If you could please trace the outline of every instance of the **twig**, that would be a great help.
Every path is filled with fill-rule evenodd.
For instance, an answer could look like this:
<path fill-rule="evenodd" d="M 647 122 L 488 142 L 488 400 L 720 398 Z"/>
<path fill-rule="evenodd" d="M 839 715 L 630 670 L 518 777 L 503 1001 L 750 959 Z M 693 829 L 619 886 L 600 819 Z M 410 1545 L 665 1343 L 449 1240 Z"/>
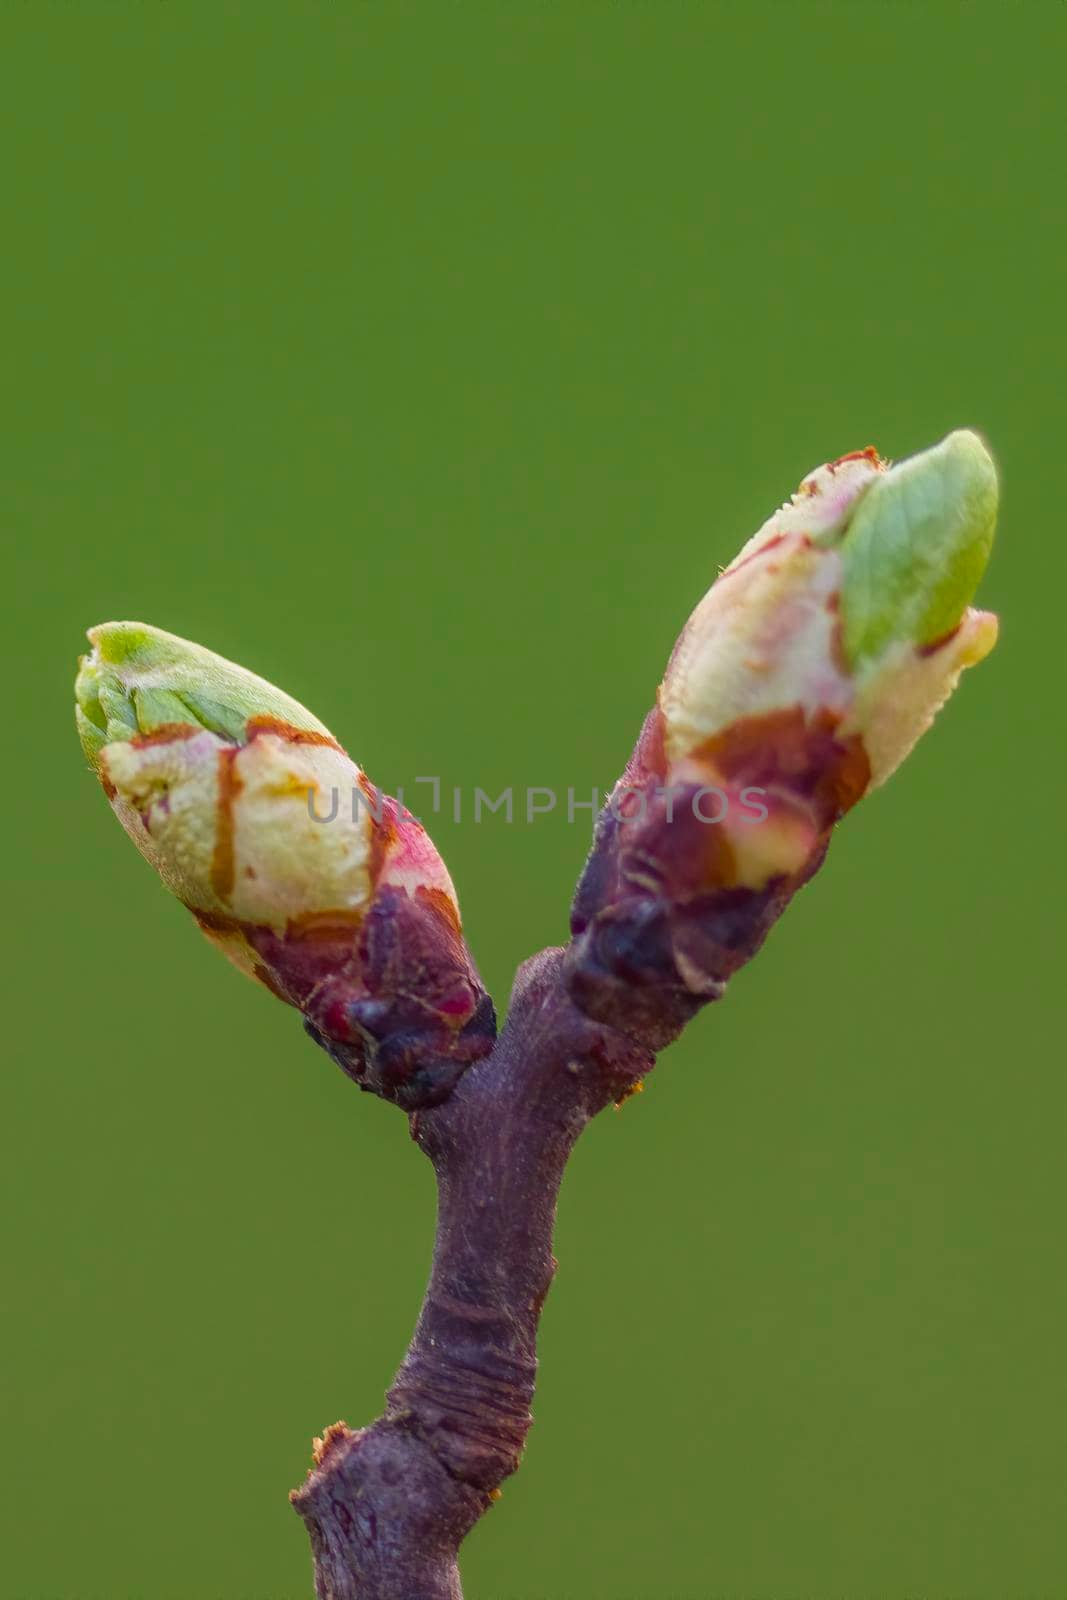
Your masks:
<path fill-rule="evenodd" d="M 644 987 L 640 1023 L 628 1014 L 622 1027 L 593 1020 L 575 1005 L 570 990 L 602 994 L 591 974 L 588 950 L 583 941 L 533 957 L 518 972 L 507 1023 L 493 1053 L 468 1069 L 445 1104 L 411 1114 L 412 1135 L 434 1164 L 440 1197 L 430 1283 L 411 1345 L 389 1393 L 387 1411 L 371 1426 L 356 1433 L 337 1423 L 316 1445 L 316 1466 L 292 1499 L 311 1535 L 318 1600 L 459 1600 L 457 1553 L 462 1540 L 495 1498 L 499 1483 L 518 1467 L 527 1433 L 536 1372 L 536 1331 L 556 1265 L 551 1249 L 558 1192 L 566 1163 L 580 1133 L 597 1112 L 631 1094 L 655 1063 L 653 1048 L 678 1032 L 677 997 L 668 983 Z M 750 895 L 745 936 L 731 909 L 731 969 L 760 944 L 772 911 L 765 897 Z"/>

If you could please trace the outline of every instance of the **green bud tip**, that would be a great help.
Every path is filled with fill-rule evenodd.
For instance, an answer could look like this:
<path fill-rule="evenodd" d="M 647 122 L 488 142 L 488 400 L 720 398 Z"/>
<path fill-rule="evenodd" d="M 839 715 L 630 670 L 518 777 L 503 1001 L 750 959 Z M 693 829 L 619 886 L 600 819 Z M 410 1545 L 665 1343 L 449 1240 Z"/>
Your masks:
<path fill-rule="evenodd" d="M 80 658 L 75 687 L 77 728 L 84 752 L 94 769 L 98 767 L 100 751 L 109 743 L 129 740 L 168 725 L 196 726 L 236 743 L 242 742 L 251 717 L 274 717 L 298 729 L 329 735 L 327 728 L 301 704 L 260 677 L 197 644 L 139 622 L 109 622 L 88 630 L 93 652 Z"/>
<path fill-rule="evenodd" d="M 982 440 L 970 430 L 956 430 L 937 445 L 898 464 L 875 477 L 860 498 L 841 539 L 843 646 L 854 670 L 878 658 L 888 646 L 901 640 L 925 649 L 957 630 L 981 580 L 991 552 L 998 502 L 996 466 Z"/>

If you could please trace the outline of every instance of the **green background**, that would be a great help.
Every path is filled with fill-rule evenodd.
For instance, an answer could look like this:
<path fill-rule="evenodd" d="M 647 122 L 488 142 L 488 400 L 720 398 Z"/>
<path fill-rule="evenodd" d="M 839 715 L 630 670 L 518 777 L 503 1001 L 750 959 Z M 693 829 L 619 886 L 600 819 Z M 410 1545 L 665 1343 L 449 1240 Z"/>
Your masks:
<path fill-rule="evenodd" d="M 341 3 L 7 2 L 0 13 L 6 199 L 3 478 L 8 615 L 7 1066 L 3 1079 L 4 1285 L 0 1586 L 5 1597 L 279 1600 L 311 1590 L 305 1532 L 285 1501 L 323 1424 L 375 1416 L 419 1306 L 433 1231 L 432 1177 L 395 1110 L 358 1094 L 279 1005 L 220 961 L 131 850 L 81 761 L 71 725 L 71 677 L 86 625 L 115 616 L 150 620 L 248 664 L 309 703 L 386 789 L 434 773 L 448 786 L 608 785 L 622 766 L 679 625 L 723 562 L 815 463 L 870 442 L 899 457 L 964 424 L 986 433 L 1003 468 L 1003 519 L 982 602 L 1002 613 L 1002 640 L 903 771 L 844 825 L 824 871 L 731 989 L 666 1055 L 643 1096 L 593 1125 L 566 1178 L 533 1432 L 524 1468 L 465 1547 L 469 1599 L 1067 1596 L 1061 890 L 1063 750 L 1063 65 L 1067 11 L 1061 4 Z M 457 823 L 432 824 L 459 888 L 474 952 L 501 1003 L 521 957 L 561 938 L 588 831 L 561 818 Z"/>

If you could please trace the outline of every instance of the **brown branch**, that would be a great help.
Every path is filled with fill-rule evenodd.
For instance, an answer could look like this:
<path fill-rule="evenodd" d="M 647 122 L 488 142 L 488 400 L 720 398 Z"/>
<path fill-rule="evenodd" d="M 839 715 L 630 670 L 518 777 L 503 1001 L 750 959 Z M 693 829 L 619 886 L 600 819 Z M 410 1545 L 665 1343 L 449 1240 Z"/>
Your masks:
<path fill-rule="evenodd" d="M 535 1339 L 541 1309 L 555 1269 L 551 1246 L 559 1184 L 574 1142 L 594 1113 L 625 1096 L 653 1065 L 654 1055 L 634 1039 L 587 1018 L 567 997 L 564 952 L 553 949 L 528 961 L 518 975 L 507 1024 L 493 1054 L 469 1069 L 446 1104 L 411 1116 L 413 1135 L 435 1165 L 439 1192 L 437 1235 L 430 1281 L 412 1344 L 388 1397 L 388 1411 L 371 1427 L 355 1433 L 338 1424 L 317 1446 L 317 1466 L 292 1498 L 311 1535 L 319 1600 L 455 1600 L 461 1594 L 456 1559 L 460 1542 L 494 1498 L 498 1483 L 517 1468 L 528 1429 L 536 1368 Z"/>
<path fill-rule="evenodd" d="M 318 1600 L 460 1600 L 457 1549 L 495 1497 L 496 1486 L 518 1466 L 527 1433 L 536 1371 L 535 1332 L 556 1265 L 551 1248 L 558 1192 L 566 1162 L 581 1131 L 597 1112 L 628 1095 L 655 1063 L 655 1051 L 672 1039 L 700 1006 L 719 996 L 730 973 L 757 950 L 770 925 L 822 856 L 821 847 L 803 873 L 764 892 L 730 891 L 682 900 L 648 893 L 604 897 L 599 875 L 605 851 L 618 852 L 625 871 L 628 849 L 647 845 L 647 828 L 618 832 L 608 819 L 591 860 L 592 888 L 576 900 L 574 944 L 533 957 L 518 972 L 506 1027 L 492 1053 L 468 1068 L 445 1103 L 412 1113 L 412 1134 L 434 1164 L 439 1194 L 437 1233 L 430 1282 L 413 1340 L 391 1390 L 384 1417 L 358 1433 L 338 1423 L 316 1446 L 316 1466 L 292 1500 L 310 1530 Z"/>
<path fill-rule="evenodd" d="M 357 1433 L 338 1423 L 316 1446 L 316 1466 L 292 1500 L 310 1530 L 319 1600 L 461 1600 L 457 1555 L 462 1540 L 519 1462 L 530 1423 L 539 1317 L 555 1268 L 551 1247 L 559 1185 L 575 1140 L 595 1113 L 627 1096 L 698 1010 L 721 995 L 729 976 L 754 955 L 792 896 L 820 866 L 838 809 L 822 799 L 816 812 L 823 827 L 798 868 L 755 889 L 706 881 L 708 850 L 721 851 L 681 785 L 669 797 L 659 769 L 659 713 L 651 713 L 621 784 L 642 801 L 628 818 L 612 802 L 603 810 L 572 909 L 572 944 L 531 958 L 517 975 L 506 1027 L 491 1053 L 467 1067 L 443 1103 L 425 1105 L 411 1113 L 412 1134 L 434 1164 L 440 1197 L 431 1279 L 412 1342 L 378 1422 Z"/>

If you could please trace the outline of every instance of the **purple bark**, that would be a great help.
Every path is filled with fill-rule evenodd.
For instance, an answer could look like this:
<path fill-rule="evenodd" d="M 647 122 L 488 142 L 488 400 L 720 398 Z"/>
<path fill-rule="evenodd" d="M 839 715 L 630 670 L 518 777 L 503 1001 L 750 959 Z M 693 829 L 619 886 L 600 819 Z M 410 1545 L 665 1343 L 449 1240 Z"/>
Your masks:
<path fill-rule="evenodd" d="M 648 827 L 603 825 L 575 903 L 575 943 L 534 957 L 519 969 L 506 1025 L 492 1053 L 468 1067 L 447 1100 L 411 1114 L 412 1135 L 434 1164 L 440 1198 L 431 1278 L 414 1337 L 378 1422 L 356 1433 L 339 1424 L 317 1443 L 315 1468 L 292 1499 L 310 1532 L 318 1600 L 461 1600 L 457 1549 L 523 1454 L 536 1373 L 536 1330 L 556 1265 L 551 1248 L 559 1184 L 575 1140 L 595 1113 L 628 1095 L 654 1064 L 655 1054 L 702 1005 L 719 996 L 729 975 L 758 949 L 770 925 L 822 856 L 822 846 L 806 871 L 768 891 L 697 893 L 661 863 Z M 649 870 L 657 853 L 662 870 Z"/>
<path fill-rule="evenodd" d="M 596 1111 L 626 1095 L 653 1064 L 653 1054 L 634 1039 L 588 1019 L 566 995 L 564 952 L 553 949 L 528 961 L 518 974 L 508 1022 L 492 1055 L 470 1067 L 445 1104 L 412 1114 L 412 1134 L 434 1164 L 439 1190 L 437 1235 L 429 1285 L 413 1341 L 388 1397 L 387 1413 L 368 1430 L 333 1430 L 307 1483 L 292 1497 L 311 1534 L 319 1600 L 453 1600 L 461 1594 L 456 1560 L 460 1542 L 492 1500 L 497 1484 L 517 1468 L 528 1429 L 536 1369 L 536 1329 L 555 1267 L 551 1246 L 559 1184 L 574 1141 Z"/>

